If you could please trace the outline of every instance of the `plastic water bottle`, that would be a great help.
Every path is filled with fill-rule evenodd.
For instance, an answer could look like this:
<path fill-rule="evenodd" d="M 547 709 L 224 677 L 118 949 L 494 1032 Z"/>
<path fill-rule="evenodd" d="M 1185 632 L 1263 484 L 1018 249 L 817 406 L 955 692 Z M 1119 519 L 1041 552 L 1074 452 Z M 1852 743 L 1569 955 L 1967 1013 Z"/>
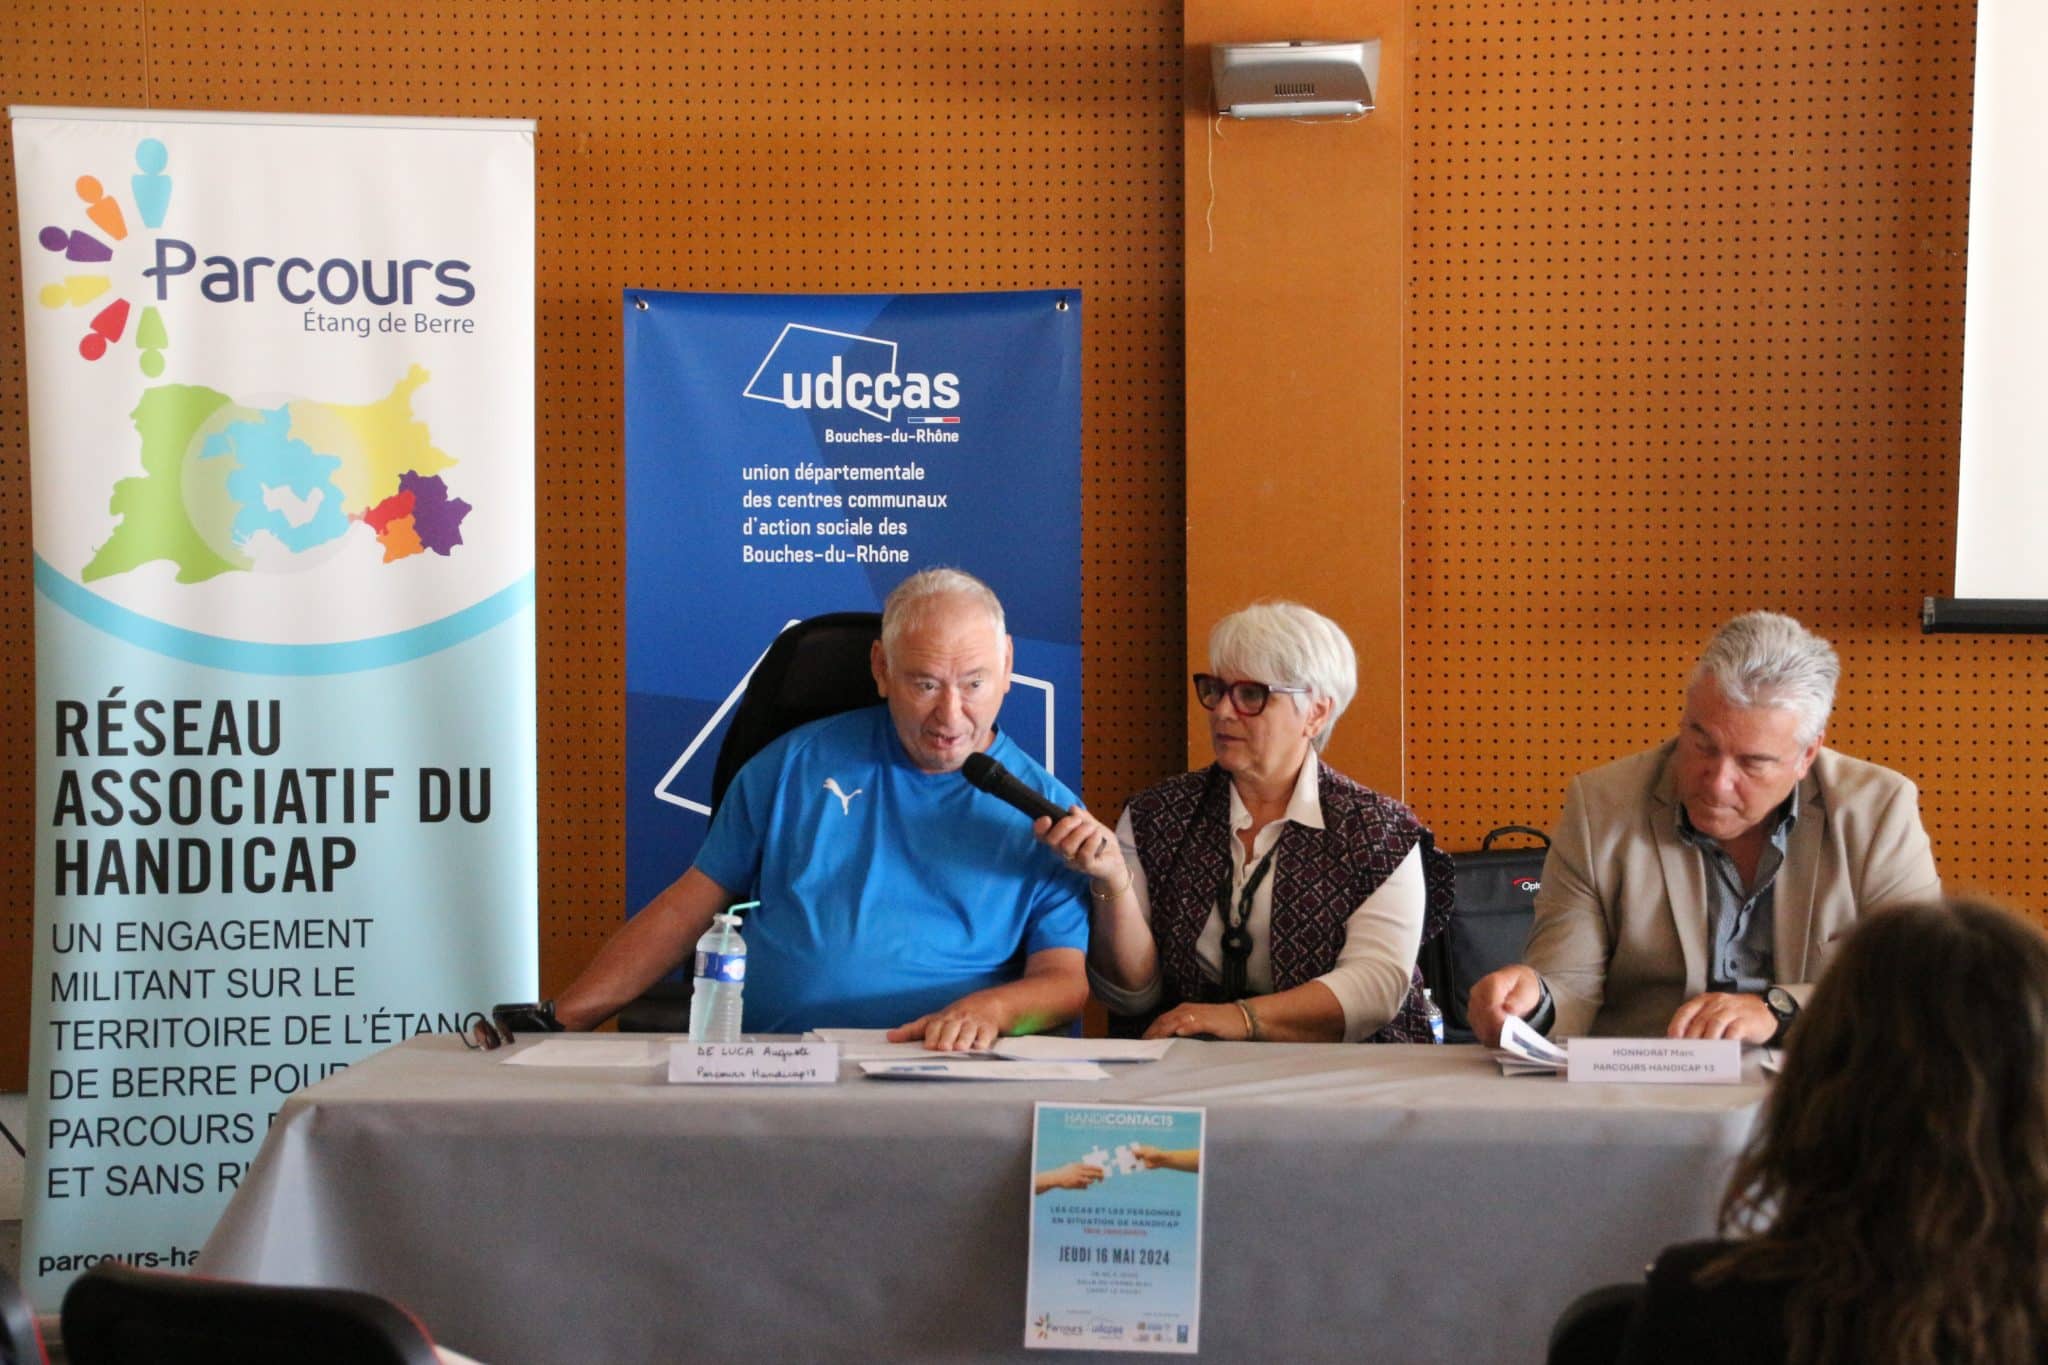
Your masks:
<path fill-rule="evenodd" d="M 1429 1024 L 1431 1035 L 1431 1040 L 1434 1044 L 1441 1045 L 1445 1043 L 1445 1019 L 1441 1010 L 1434 1001 L 1430 990 L 1426 987 L 1423 991 L 1425 1011 Z"/>
<path fill-rule="evenodd" d="M 716 915 L 709 929 L 696 944 L 689 1036 L 693 1043 L 729 1043 L 739 1041 L 742 1021 L 742 995 L 746 965 L 746 945 L 738 930 L 738 910 L 758 904 L 750 902 Z"/>

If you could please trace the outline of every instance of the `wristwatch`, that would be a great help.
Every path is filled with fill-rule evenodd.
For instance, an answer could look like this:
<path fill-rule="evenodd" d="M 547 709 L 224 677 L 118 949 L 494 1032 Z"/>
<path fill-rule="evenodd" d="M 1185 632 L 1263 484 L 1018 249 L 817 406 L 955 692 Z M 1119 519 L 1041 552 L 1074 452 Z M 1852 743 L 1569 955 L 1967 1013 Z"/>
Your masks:
<path fill-rule="evenodd" d="M 1762 1000 L 1777 1022 L 1776 1030 L 1767 1041 L 1766 1046 L 1780 1046 L 1799 1011 L 1799 1002 L 1784 986 L 1773 985 L 1763 992 Z"/>
<path fill-rule="evenodd" d="M 521 1002 L 496 1004 L 492 1007 L 491 1016 L 494 1023 L 508 1041 L 517 1033 L 548 1033 L 564 1031 L 564 1027 L 555 1016 L 553 999 L 533 1003 Z"/>

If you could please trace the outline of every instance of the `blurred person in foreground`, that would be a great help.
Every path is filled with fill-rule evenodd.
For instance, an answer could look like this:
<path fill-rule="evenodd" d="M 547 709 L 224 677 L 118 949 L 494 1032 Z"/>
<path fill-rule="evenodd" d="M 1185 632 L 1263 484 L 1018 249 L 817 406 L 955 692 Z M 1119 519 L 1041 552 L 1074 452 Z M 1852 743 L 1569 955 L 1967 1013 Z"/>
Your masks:
<path fill-rule="evenodd" d="M 1850 932 L 1788 1038 L 1783 1067 L 1721 1205 L 1722 1241 L 1673 1246 L 1658 1257 L 1621 1353 L 1625 1365 L 1792 1362 L 1796 1365 L 2030 1365 L 2048 1358 L 2048 941 L 2018 916 L 1984 904 L 1954 902 L 1881 911 Z"/>
<path fill-rule="evenodd" d="M 1043 831 L 1047 841 L 1094 879 L 1089 974 L 1095 994 L 1119 1015 L 1153 1015 L 1146 1037 L 1197 1036 L 1231 1040 L 1432 1042 L 1416 961 L 1420 945 L 1442 929 L 1453 900 L 1451 862 L 1408 808 L 1349 779 L 1321 761 L 1320 752 L 1358 685 L 1354 649 L 1337 624 L 1298 603 L 1271 602 L 1252 605 L 1217 622 L 1209 641 L 1210 671 L 1194 675 L 1195 695 L 1207 712 L 1215 762 L 1206 769 L 1170 779 L 1130 800 L 1112 839 L 1082 810 Z"/>
<path fill-rule="evenodd" d="M 1938 899 L 1941 888 L 1912 782 L 1896 772 L 1822 747 L 1841 669 L 1833 646 L 1788 616 L 1755 611 L 1729 621 L 1712 639 L 1689 677 L 1679 735 L 1663 745 L 1580 776 L 1571 785 L 1545 861 L 1524 961 L 1483 976 L 1469 992 L 1468 1016 L 1481 1043 L 1495 1045 L 1508 1013 L 1553 1036 L 1664 1036 L 1768 1043 L 1786 1031 L 1830 960 L 1837 936 L 1874 908 Z"/>

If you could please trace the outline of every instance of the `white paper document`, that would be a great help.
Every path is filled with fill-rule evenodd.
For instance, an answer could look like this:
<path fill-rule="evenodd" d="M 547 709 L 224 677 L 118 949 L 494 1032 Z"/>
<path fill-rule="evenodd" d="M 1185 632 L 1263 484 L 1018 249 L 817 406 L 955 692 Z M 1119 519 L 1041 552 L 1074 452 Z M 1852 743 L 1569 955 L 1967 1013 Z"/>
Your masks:
<path fill-rule="evenodd" d="M 504 1059 L 505 1064 L 512 1065 L 577 1068 L 627 1068 L 666 1064 L 670 1043 L 679 1040 L 664 1036 L 630 1041 L 546 1039 L 520 1047 Z"/>
<path fill-rule="evenodd" d="M 1071 1061 L 1031 1062 L 986 1059 L 946 1060 L 944 1054 L 926 1053 L 927 1060 L 873 1060 L 860 1062 L 860 1068 L 869 1077 L 894 1080 L 973 1081 L 1088 1081 L 1108 1079 L 1110 1073 L 1096 1063 Z"/>
<path fill-rule="evenodd" d="M 1552 1074 L 1565 1069 L 1569 1058 L 1564 1047 L 1547 1039 L 1520 1018 L 1510 1015 L 1504 1019 L 1500 1045 L 1493 1053 L 1505 1075 Z"/>
<path fill-rule="evenodd" d="M 927 1049 L 922 1041 L 888 1042 L 886 1029 L 842 1028 L 822 1028 L 809 1031 L 804 1038 L 839 1044 L 841 1060 L 848 1062 L 928 1058 L 936 1056 L 987 1057 L 987 1052 L 961 1052 L 938 1054 Z"/>
<path fill-rule="evenodd" d="M 887 1042 L 887 1029 L 821 1028 L 804 1035 L 809 1039 L 840 1044 L 841 1057 L 848 1062 L 941 1057 L 968 1058 L 995 1058 L 1013 1061 L 1151 1062 L 1161 1059 L 1175 1040 L 1096 1039 L 1043 1035 L 1002 1038 L 988 1050 L 936 1053 L 926 1049 L 921 1041 Z"/>
<path fill-rule="evenodd" d="M 1019 1061 L 1151 1062 L 1161 1059 L 1175 1040 L 1171 1038 L 1150 1040 L 1077 1038 L 1051 1035 L 1032 1035 L 1000 1039 L 991 1050 L 996 1057 Z"/>

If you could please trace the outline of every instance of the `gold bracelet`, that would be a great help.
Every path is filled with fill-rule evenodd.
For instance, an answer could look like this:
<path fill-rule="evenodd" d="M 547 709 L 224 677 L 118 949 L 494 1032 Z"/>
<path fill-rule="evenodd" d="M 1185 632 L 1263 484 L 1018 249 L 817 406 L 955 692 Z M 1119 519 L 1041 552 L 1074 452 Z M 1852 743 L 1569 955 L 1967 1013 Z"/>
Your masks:
<path fill-rule="evenodd" d="M 1247 1040 L 1257 1042 L 1260 1038 L 1260 1030 L 1257 1017 L 1247 1001 L 1241 999 L 1234 1002 L 1244 1018 L 1247 1030 Z"/>
<path fill-rule="evenodd" d="M 1091 897 L 1100 902 L 1114 901 L 1130 890 L 1134 882 L 1134 878 L 1128 872 L 1125 883 L 1120 887 L 1106 895 L 1095 887 L 1091 880 Z"/>

